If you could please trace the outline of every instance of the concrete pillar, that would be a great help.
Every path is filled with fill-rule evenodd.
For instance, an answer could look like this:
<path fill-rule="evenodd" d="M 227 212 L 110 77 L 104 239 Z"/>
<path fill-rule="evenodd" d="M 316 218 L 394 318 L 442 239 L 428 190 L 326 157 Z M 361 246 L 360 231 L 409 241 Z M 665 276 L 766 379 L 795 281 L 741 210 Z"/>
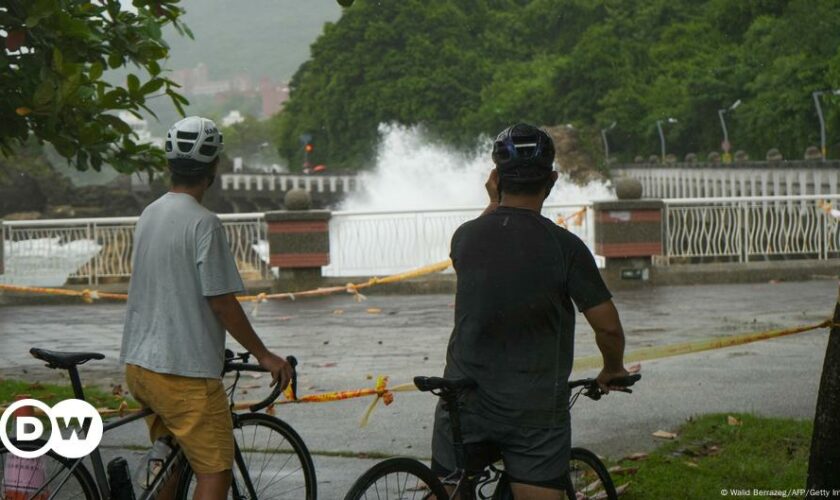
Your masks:
<path fill-rule="evenodd" d="M 331 213 L 326 210 L 309 210 L 305 203 L 306 208 L 298 210 L 293 209 L 281 211 L 267 212 L 265 216 L 268 228 L 269 254 L 269 266 L 279 267 L 279 278 L 274 287 L 280 291 L 299 290 L 320 286 L 322 280 L 321 267 L 330 263 L 329 234 L 328 230 Z M 308 193 L 297 191 L 291 191 L 287 194 L 286 207 L 291 208 L 298 208 L 302 205 L 294 203 L 288 195 L 295 193 L 298 197 Z"/>
<path fill-rule="evenodd" d="M 595 253 L 606 258 L 606 275 L 613 280 L 647 280 L 654 256 L 660 256 L 664 254 L 663 235 L 663 213 L 664 203 L 660 200 L 642 199 L 644 200 L 626 200 L 599 202 L 593 204 L 595 223 Z"/>

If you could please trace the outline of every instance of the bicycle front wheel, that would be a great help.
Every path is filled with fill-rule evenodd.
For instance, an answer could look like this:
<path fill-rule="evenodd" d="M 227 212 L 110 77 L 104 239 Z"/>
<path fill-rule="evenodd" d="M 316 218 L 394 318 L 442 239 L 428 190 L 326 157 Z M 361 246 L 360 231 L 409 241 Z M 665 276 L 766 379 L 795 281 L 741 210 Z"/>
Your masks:
<path fill-rule="evenodd" d="M 238 416 L 235 423 L 234 436 L 237 447 L 236 462 L 233 467 L 233 482 L 228 498 L 236 500 L 301 500 L 316 500 L 316 477 L 313 463 L 307 447 L 294 429 L 282 420 L 265 414 L 250 413 Z M 178 499 L 192 500 L 197 480 L 188 466 L 180 481 Z"/>
<path fill-rule="evenodd" d="M 52 451 L 35 459 L 23 459 L 14 455 L 4 446 L 0 444 L 0 498 L 15 499 L 42 499 L 47 498 L 61 500 L 74 500 L 79 499 L 96 500 L 100 498 L 96 484 L 84 465 L 58 455 Z M 23 451 L 34 451 L 44 445 L 43 441 L 18 442 L 13 440 L 12 444 Z"/>
<path fill-rule="evenodd" d="M 362 500 L 366 499 L 387 500 L 447 500 L 449 497 L 441 482 L 427 466 L 416 460 L 408 458 L 391 458 L 377 464 L 367 471 L 355 482 L 346 496 L 344 500 Z"/>
<path fill-rule="evenodd" d="M 617 500 L 617 494 L 613 482 L 605 465 L 595 454 L 588 450 L 581 448 L 572 448 L 570 457 L 569 468 L 570 487 L 574 490 L 576 500 L 599 499 Z"/>

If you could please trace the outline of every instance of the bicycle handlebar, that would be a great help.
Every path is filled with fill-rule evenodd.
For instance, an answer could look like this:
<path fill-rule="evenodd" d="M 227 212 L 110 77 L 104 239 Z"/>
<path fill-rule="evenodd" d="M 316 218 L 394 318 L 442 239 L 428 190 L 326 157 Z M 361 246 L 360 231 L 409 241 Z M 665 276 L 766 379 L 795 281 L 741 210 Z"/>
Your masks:
<path fill-rule="evenodd" d="M 234 371 L 239 372 L 243 371 L 260 372 L 267 372 L 267 370 L 258 365 L 247 363 L 250 353 L 243 353 L 237 356 L 227 349 L 226 351 L 225 373 Z M 276 384 L 269 395 L 261 401 L 249 407 L 250 412 L 257 412 L 269 406 L 279 397 L 282 392 L 281 384 Z M 292 366 L 292 377 L 290 383 L 292 390 L 293 396 L 296 400 L 297 394 L 297 376 L 296 367 L 298 363 L 297 359 L 293 356 L 287 356 L 286 361 Z M 235 358 L 245 362 L 234 362 Z"/>
<path fill-rule="evenodd" d="M 569 381 L 569 389 L 580 387 L 584 387 L 584 395 L 594 400 L 598 400 L 603 393 L 596 379 L 591 378 Z M 630 375 L 616 378 L 609 381 L 607 385 L 615 387 L 615 386 L 622 387 L 621 392 L 633 393 L 629 388 L 642 378 L 640 373 Z"/>

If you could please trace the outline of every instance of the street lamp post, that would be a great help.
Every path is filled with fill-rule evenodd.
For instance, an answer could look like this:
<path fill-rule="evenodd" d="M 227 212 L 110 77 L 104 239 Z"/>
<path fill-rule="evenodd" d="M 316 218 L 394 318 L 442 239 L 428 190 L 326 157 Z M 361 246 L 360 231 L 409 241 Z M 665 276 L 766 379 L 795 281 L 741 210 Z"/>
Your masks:
<path fill-rule="evenodd" d="M 723 133 L 723 138 L 722 147 L 725 156 L 728 156 L 731 146 L 729 141 L 727 129 L 724 114 L 735 109 L 741 104 L 741 99 L 737 99 L 728 109 L 719 109 L 718 112 L 720 120 Z"/>
<path fill-rule="evenodd" d="M 617 122 L 613 121 L 610 126 L 604 129 L 601 129 L 601 134 L 603 142 L 605 153 L 605 161 L 608 166 L 610 161 L 609 152 L 609 146 L 606 133 L 611 130 L 616 126 Z"/>
<path fill-rule="evenodd" d="M 822 160 L 825 161 L 827 156 L 826 145 L 826 134 L 824 117 L 821 108 L 820 97 L 827 92 L 829 92 L 835 95 L 840 95 L 840 89 L 834 89 L 836 90 L 824 91 L 815 91 L 811 93 L 816 107 L 820 125 L 821 145 L 821 152 Z"/>
<path fill-rule="evenodd" d="M 663 163 L 665 162 L 666 150 L 666 146 L 665 139 L 662 127 L 663 120 L 657 120 L 657 126 L 660 138 L 661 150 L 661 159 Z M 670 117 L 665 120 L 668 123 L 677 123 L 678 120 Z"/>

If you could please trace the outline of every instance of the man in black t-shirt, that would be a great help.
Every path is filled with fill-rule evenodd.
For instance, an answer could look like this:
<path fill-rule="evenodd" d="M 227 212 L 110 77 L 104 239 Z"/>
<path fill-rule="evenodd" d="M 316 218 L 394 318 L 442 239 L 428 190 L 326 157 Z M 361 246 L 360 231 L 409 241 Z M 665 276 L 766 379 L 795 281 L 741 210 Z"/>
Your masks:
<path fill-rule="evenodd" d="M 571 439 L 568 382 L 573 360 L 575 305 L 582 312 L 596 333 L 596 342 L 604 358 L 604 367 L 597 379 L 605 391 L 611 379 L 628 375 L 623 365 L 624 336 L 618 314 L 590 251 L 580 239 L 539 213 L 558 176 L 553 168 L 554 145 L 545 131 L 521 123 L 503 131 L 494 142 L 493 159 L 496 165 L 486 185 L 492 201 L 481 217 L 463 224 L 453 235 L 450 254 L 458 277 L 454 328 L 448 345 L 445 378 L 469 378 L 477 382 L 477 389 L 464 395 L 461 417 L 465 444 L 488 443 L 502 455 L 516 499 L 560 499 L 568 465 Z M 443 478 L 456 467 L 448 414 L 437 406 L 433 444 L 433 470 Z M 485 464 L 467 464 L 478 469 Z"/>

